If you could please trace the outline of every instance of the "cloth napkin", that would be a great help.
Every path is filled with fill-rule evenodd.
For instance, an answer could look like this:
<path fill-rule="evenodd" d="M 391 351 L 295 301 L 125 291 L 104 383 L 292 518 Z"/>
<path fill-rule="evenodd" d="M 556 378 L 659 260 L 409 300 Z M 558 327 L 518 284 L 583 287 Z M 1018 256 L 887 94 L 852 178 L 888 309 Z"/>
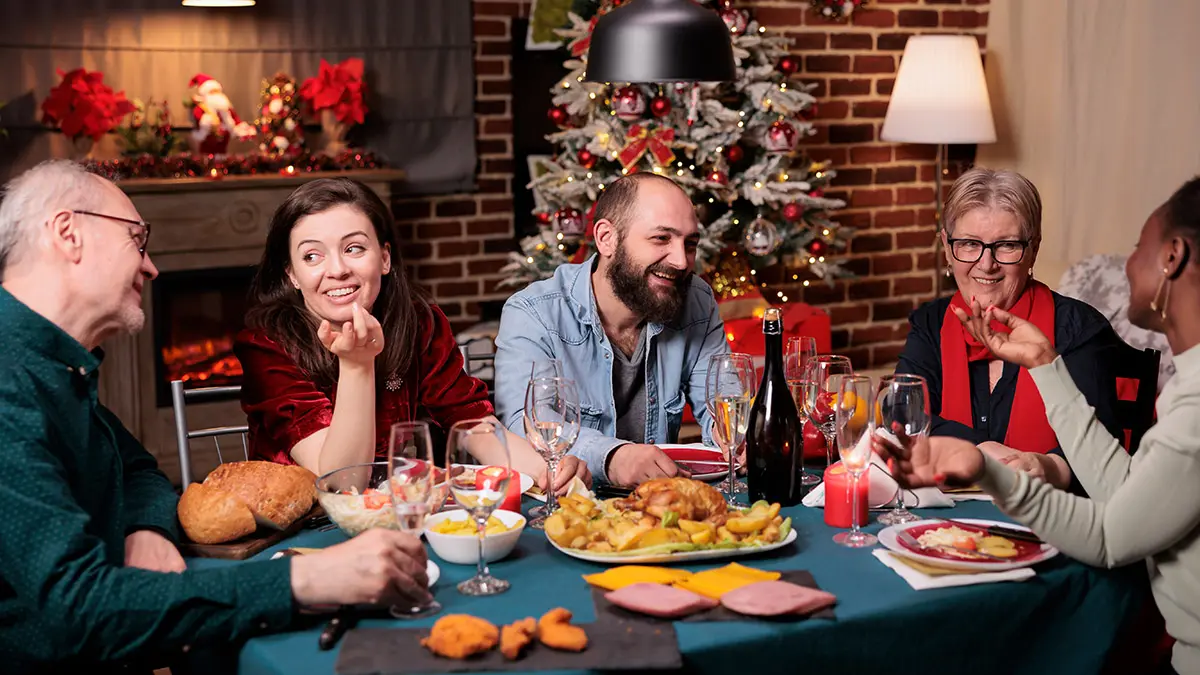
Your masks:
<path fill-rule="evenodd" d="M 882 458 L 872 452 L 871 466 L 864 475 L 870 482 L 868 502 L 871 508 L 881 508 L 895 505 L 898 492 L 898 484 L 890 475 Z M 905 506 L 909 508 L 930 508 L 939 507 L 948 508 L 954 506 L 955 501 L 935 487 L 905 490 Z M 825 485 L 821 482 L 803 498 L 802 503 L 810 507 L 824 507 Z M 895 441 L 895 436 L 883 429 L 877 429 L 875 433 L 889 440 Z M 870 436 L 864 435 L 859 444 L 870 443 Z"/>
<path fill-rule="evenodd" d="M 1022 568 L 1001 572 L 989 572 L 961 573 L 928 565 L 896 555 L 884 549 L 874 549 L 873 555 L 903 578 L 915 590 L 921 590 L 1011 581 L 1022 581 L 1037 575 L 1032 568 Z"/>

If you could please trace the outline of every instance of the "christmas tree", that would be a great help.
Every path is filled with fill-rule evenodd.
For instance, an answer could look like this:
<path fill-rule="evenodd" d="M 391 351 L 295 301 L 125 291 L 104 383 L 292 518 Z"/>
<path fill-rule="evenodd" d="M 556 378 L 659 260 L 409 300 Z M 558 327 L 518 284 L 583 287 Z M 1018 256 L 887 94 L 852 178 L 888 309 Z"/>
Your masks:
<path fill-rule="evenodd" d="M 567 74 L 555 87 L 549 117 L 561 129 L 549 136 L 558 153 L 539 167 L 528 187 L 534 190 L 539 233 L 522 240 L 520 251 L 502 271 L 507 275 L 503 285 L 518 287 L 551 276 L 559 264 L 584 261 L 592 252 L 590 213 L 604 185 L 632 172 L 649 171 L 668 176 L 688 192 L 696 206 L 701 229 L 696 272 L 707 277 L 719 297 L 738 297 L 766 286 L 757 277 L 765 269 L 780 265 L 776 278 L 807 281 L 850 276 L 833 255 L 845 248 L 852 231 L 831 220 L 829 212 L 845 205 L 841 200 L 824 198 L 823 191 L 836 171 L 808 159 L 797 144 L 815 131 L 809 119 L 816 105 L 809 86 L 792 80 L 800 60 L 787 52 L 791 39 L 771 33 L 729 0 L 700 1 L 719 13 L 730 30 L 737 64 L 737 80 L 725 83 L 674 83 L 667 85 L 584 82 L 589 36 L 598 16 L 622 0 L 575 0 L 569 26 L 558 31 L 568 42 Z"/>

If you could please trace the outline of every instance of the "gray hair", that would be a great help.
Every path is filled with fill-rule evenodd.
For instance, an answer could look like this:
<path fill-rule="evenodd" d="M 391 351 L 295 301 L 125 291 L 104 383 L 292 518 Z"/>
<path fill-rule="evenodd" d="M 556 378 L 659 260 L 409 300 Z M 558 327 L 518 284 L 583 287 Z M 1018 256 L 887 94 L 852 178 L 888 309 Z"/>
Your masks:
<path fill-rule="evenodd" d="M 1042 206 L 1039 192 L 1032 182 L 1017 172 L 976 167 L 967 171 L 955 181 L 947 198 L 943 218 L 943 228 L 948 236 L 952 236 L 957 220 L 976 208 L 987 208 L 1010 212 L 1018 220 L 1023 236 L 1031 242 L 1040 241 Z"/>
<path fill-rule="evenodd" d="M 3 199 L 0 203 L 0 280 L 4 275 L 5 269 L 17 261 L 24 247 L 31 242 L 39 226 L 53 211 L 64 208 L 89 208 L 95 200 L 94 182 L 100 177 L 78 163 L 62 159 L 44 161 L 13 179 L 4 187 Z"/>

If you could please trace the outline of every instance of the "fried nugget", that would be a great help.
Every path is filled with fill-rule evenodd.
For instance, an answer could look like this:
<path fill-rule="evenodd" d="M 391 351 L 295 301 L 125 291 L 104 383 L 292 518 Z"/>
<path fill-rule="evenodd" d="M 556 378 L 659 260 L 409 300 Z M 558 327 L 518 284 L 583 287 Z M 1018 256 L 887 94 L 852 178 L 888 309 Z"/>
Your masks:
<path fill-rule="evenodd" d="M 499 640 L 499 631 L 496 626 L 485 620 L 469 615 L 454 614 L 444 616 L 436 621 L 429 637 L 421 640 L 421 644 L 437 655 L 454 659 L 465 659 L 476 654 L 485 652 L 495 647 Z"/>
<path fill-rule="evenodd" d="M 571 612 L 563 608 L 555 608 L 543 615 L 538 622 L 538 640 L 548 647 L 560 650 L 580 652 L 587 648 L 588 641 L 586 633 L 582 628 L 570 624 L 572 617 Z"/>
<path fill-rule="evenodd" d="M 521 652 L 532 640 L 537 632 L 537 624 L 532 617 L 528 617 L 505 626 L 501 629 L 500 648 L 501 653 L 509 660 L 515 660 L 520 657 Z"/>

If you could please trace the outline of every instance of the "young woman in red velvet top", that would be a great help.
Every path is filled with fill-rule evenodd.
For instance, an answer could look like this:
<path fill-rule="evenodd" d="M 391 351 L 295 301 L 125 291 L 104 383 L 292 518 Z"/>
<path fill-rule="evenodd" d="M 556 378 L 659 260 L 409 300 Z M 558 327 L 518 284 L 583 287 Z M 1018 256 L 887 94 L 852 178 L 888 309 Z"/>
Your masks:
<path fill-rule="evenodd" d="M 399 255 L 394 223 L 387 207 L 369 187 L 345 177 L 313 180 L 294 191 L 273 215 L 262 260 L 252 285 L 247 327 L 238 337 L 234 349 L 244 368 L 242 405 L 248 417 L 250 451 L 254 458 L 303 466 L 319 475 L 349 465 L 374 461 L 387 457 L 390 428 L 393 423 L 422 419 L 444 429 L 461 420 L 489 418 L 494 414 L 484 383 L 464 372 L 464 362 L 444 313 L 408 281 Z M 510 433 L 508 441 L 514 468 L 531 475 L 545 488 L 545 462 L 525 440 Z M 565 457 L 555 481 L 561 490 L 574 474 L 591 483 L 586 465 L 573 457 Z"/>

